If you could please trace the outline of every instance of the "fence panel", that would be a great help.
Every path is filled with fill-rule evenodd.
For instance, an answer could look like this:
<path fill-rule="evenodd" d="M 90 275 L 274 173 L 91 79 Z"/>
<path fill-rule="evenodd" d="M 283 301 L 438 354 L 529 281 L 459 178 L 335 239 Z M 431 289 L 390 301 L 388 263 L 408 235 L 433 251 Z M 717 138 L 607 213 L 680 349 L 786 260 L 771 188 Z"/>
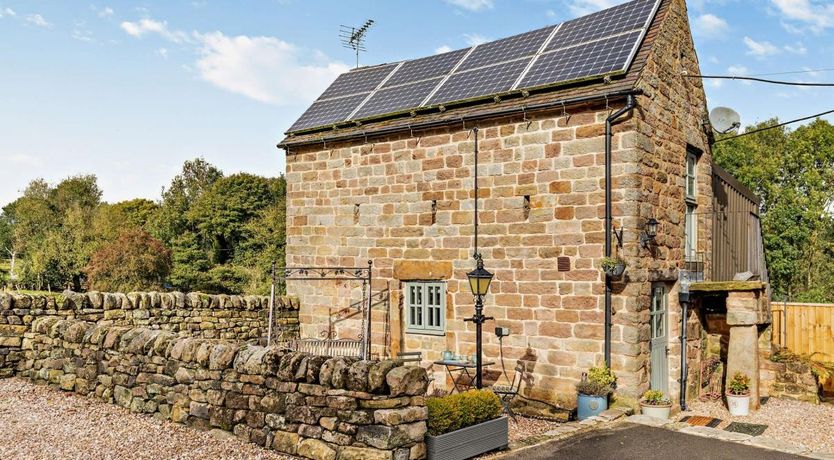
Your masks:
<path fill-rule="evenodd" d="M 774 343 L 800 355 L 810 355 L 813 360 L 820 361 L 834 362 L 834 304 L 823 304 L 786 302 L 772 302 L 773 319 L 772 326 L 773 335 L 772 339 Z M 834 380 L 826 382 L 826 392 L 834 392 Z"/>

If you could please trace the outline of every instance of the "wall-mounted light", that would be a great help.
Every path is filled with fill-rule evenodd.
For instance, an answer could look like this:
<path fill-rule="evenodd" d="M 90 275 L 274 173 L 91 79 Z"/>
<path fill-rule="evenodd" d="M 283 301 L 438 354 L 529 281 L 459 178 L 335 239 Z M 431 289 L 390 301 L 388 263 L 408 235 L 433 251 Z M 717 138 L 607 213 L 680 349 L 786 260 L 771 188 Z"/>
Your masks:
<path fill-rule="evenodd" d="M 657 235 L 658 222 L 653 216 L 646 221 L 643 232 L 640 236 L 640 243 L 642 247 L 647 248 L 651 245 L 655 245 L 655 239 Z"/>

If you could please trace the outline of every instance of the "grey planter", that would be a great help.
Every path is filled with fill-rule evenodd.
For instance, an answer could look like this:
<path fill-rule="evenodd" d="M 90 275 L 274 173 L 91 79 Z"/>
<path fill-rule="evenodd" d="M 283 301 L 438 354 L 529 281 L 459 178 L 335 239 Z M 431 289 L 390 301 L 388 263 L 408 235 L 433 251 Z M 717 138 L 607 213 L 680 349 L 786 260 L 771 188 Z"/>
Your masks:
<path fill-rule="evenodd" d="M 509 443 L 508 432 L 508 419 L 505 415 L 496 419 L 437 436 L 425 435 L 427 454 L 429 460 L 464 460 L 492 450 L 506 447 Z"/>

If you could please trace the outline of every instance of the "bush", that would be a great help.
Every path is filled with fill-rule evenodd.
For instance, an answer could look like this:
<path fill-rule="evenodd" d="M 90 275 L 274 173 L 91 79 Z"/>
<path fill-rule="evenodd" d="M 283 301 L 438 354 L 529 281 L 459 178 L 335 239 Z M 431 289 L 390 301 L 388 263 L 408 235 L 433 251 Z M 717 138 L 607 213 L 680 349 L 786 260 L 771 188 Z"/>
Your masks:
<path fill-rule="evenodd" d="M 584 395 L 593 396 L 606 397 L 612 393 L 616 382 L 616 376 L 610 369 L 603 365 L 602 366 L 590 368 L 586 374 L 583 374 L 582 380 L 576 384 L 577 392 Z"/>
<path fill-rule="evenodd" d="M 431 398 L 427 400 L 428 413 L 428 430 L 430 435 L 436 436 L 494 419 L 500 416 L 502 409 L 499 397 L 490 390 L 470 390 L 464 393 L 454 394 L 437 398 Z"/>
<path fill-rule="evenodd" d="M 663 406 L 671 404 L 671 400 L 664 397 L 664 395 L 661 391 L 655 390 L 647 390 L 643 395 L 642 402 L 647 405 L 659 406 Z"/>
<path fill-rule="evenodd" d="M 729 394 L 741 396 L 749 394 L 749 388 L 750 378 L 742 372 L 736 372 L 733 377 L 727 385 Z"/>

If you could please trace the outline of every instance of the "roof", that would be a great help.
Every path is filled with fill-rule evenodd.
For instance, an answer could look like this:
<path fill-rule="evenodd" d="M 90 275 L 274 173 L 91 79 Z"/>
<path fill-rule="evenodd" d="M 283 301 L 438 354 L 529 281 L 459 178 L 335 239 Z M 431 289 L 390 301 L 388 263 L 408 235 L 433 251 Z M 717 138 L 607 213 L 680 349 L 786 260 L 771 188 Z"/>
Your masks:
<path fill-rule="evenodd" d="M 625 71 L 535 88 L 504 92 L 498 95 L 452 104 L 422 108 L 405 113 L 394 113 L 353 123 L 344 123 L 307 132 L 290 132 L 278 146 L 285 149 L 297 146 L 336 141 L 341 139 L 362 138 L 404 130 L 413 130 L 505 115 L 514 112 L 532 112 L 547 106 L 560 105 L 566 109 L 572 105 L 596 99 L 606 99 L 610 101 L 635 93 L 636 84 L 648 58 L 653 43 L 671 0 L 659 0 L 657 8 Z M 397 64 L 385 64 L 362 69 L 378 69 Z"/>

